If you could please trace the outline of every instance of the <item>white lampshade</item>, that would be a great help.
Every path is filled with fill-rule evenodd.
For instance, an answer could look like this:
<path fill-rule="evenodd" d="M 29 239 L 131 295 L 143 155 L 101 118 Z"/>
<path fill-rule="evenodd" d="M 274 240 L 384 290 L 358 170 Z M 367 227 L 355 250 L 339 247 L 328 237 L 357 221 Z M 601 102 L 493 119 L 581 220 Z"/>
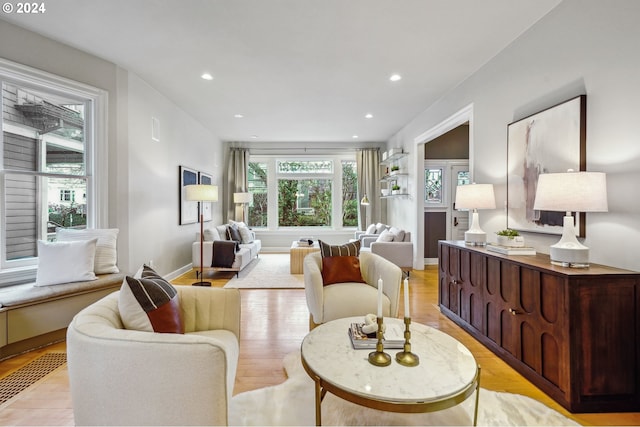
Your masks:
<path fill-rule="evenodd" d="M 204 185 L 200 184 L 198 185 L 189 185 L 185 186 L 185 197 L 187 201 L 193 201 L 214 202 L 218 201 L 218 187 L 213 185 Z"/>
<path fill-rule="evenodd" d="M 606 174 L 598 172 L 568 172 L 564 173 L 551 173 L 539 175 L 534 206 L 534 210 L 557 211 L 567 212 L 563 219 L 563 230 L 561 238 L 556 244 L 550 246 L 550 257 L 552 264 L 568 267 L 584 268 L 589 266 L 589 248 L 579 242 L 576 237 L 574 222 L 571 212 L 604 212 L 608 211 L 606 184 Z"/>
<path fill-rule="evenodd" d="M 608 211 L 606 183 L 606 174 L 601 172 L 567 172 L 565 173 L 549 173 L 539 175 L 534 206 L 535 210 L 574 212 L 604 212 Z"/>
<path fill-rule="evenodd" d="M 496 209 L 493 184 L 476 184 L 474 183 L 469 185 L 459 185 L 456 189 L 456 194 L 455 209 Z"/>
<path fill-rule="evenodd" d="M 251 203 L 252 199 L 252 193 L 246 192 L 238 192 L 233 194 L 234 198 L 234 203 L 239 204 Z"/>
<path fill-rule="evenodd" d="M 486 233 L 480 228 L 479 221 L 478 209 L 495 209 L 495 198 L 493 184 L 474 184 L 457 186 L 456 191 L 455 209 L 473 209 L 471 226 L 465 233 L 465 243 L 471 245 L 482 246 L 486 245 Z"/>

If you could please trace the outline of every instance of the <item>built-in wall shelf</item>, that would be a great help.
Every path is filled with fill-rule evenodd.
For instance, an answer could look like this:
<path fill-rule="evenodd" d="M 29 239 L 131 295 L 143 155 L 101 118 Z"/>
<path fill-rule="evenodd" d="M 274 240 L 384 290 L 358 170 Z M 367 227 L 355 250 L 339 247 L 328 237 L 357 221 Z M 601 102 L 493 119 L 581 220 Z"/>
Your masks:
<path fill-rule="evenodd" d="M 408 179 L 409 175 L 406 171 L 407 165 L 401 165 L 400 161 L 409 155 L 401 149 L 393 149 L 389 151 L 389 156 L 384 159 L 380 164 L 381 167 L 385 169 L 384 174 L 380 180 L 381 186 L 383 191 L 388 191 L 388 195 L 382 195 L 381 199 L 395 198 L 399 197 L 408 196 Z M 399 186 L 398 193 L 392 195 L 391 193 L 394 186 Z M 392 171 L 393 168 L 397 168 L 397 171 Z"/>
<path fill-rule="evenodd" d="M 398 152 L 394 152 L 389 155 L 385 160 L 384 158 L 381 162 L 380 161 L 381 165 L 388 165 L 392 164 L 405 157 L 410 153 L 399 151 Z M 394 150 L 389 150 L 392 151 Z"/>

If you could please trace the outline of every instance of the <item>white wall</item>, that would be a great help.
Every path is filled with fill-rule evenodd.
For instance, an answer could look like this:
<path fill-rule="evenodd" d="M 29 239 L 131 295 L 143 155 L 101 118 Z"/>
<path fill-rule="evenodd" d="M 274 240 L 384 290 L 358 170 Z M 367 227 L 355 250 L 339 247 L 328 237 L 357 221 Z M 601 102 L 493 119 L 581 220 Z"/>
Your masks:
<path fill-rule="evenodd" d="M 222 143 L 209 131 L 164 96 L 133 73 L 128 73 L 128 126 L 126 150 L 118 154 L 118 159 L 128 160 L 128 191 L 126 195 L 129 229 L 127 246 L 129 250 L 128 265 L 132 272 L 144 262 L 153 261 L 159 273 L 166 274 L 191 263 L 191 246 L 200 228 L 199 224 L 179 225 L 179 165 L 184 166 L 213 175 L 213 184 L 218 186 L 222 197 Z M 151 117 L 158 119 L 160 124 L 159 141 L 153 141 L 151 137 Z M 221 207 L 216 202 L 213 207 L 213 222 L 205 223 L 205 227 L 221 223 Z"/>
<path fill-rule="evenodd" d="M 606 2 L 595 0 L 564 0 L 560 5 L 477 72 L 408 124 L 388 141 L 388 147 L 403 147 L 411 153 L 416 175 L 419 165 L 420 148 L 415 139 L 472 103 L 473 111 L 470 137 L 472 170 L 475 182 L 495 184 L 497 206 L 504 207 L 506 202 L 507 124 L 580 94 L 587 94 L 587 170 L 607 172 L 609 212 L 587 214 L 585 245 L 590 247 L 590 261 L 640 271 L 640 149 L 637 125 L 640 109 L 640 57 L 637 53 L 637 42 L 640 38 L 640 27 L 636 24 L 640 13 L 640 2 L 629 0 Z M 422 205 L 414 198 L 398 201 L 389 207 L 389 222 L 417 231 Z M 506 210 L 481 211 L 481 225 L 488 235 L 506 226 Z M 560 237 L 529 233 L 524 238 L 540 252 L 548 253 L 548 246 L 556 242 Z M 420 263 L 418 256 L 423 252 L 419 240 L 415 265 Z"/>

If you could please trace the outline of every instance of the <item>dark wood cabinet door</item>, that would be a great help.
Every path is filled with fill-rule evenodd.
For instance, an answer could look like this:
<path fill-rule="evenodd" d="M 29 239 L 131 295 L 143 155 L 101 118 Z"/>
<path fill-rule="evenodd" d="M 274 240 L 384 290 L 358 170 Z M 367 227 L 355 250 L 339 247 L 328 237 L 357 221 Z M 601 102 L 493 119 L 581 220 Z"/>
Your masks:
<path fill-rule="evenodd" d="M 515 315 L 516 327 L 520 334 L 519 338 L 520 342 L 518 358 L 537 373 L 557 387 L 565 394 L 568 390 L 570 385 L 568 380 L 569 376 L 568 354 L 569 342 L 567 338 L 567 331 L 568 319 L 566 307 L 566 280 L 562 277 L 544 273 L 530 268 L 522 267 L 520 273 L 519 296 L 519 307 Z"/>
<path fill-rule="evenodd" d="M 603 278 L 599 284 L 589 283 L 581 283 L 574 292 L 574 298 L 579 308 L 572 324 L 581 326 L 577 331 L 579 339 L 574 340 L 576 357 L 579 362 L 579 368 L 583 373 L 578 392 L 581 397 L 589 399 L 607 395 L 620 396 L 631 396 L 638 395 L 640 385 L 637 370 L 633 369 L 639 359 L 638 350 L 638 337 L 640 333 L 635 326 L 639 300 L 634 279 L 630 279 L 612 283 Z"/>
<path fill-rule="evenodd" d="M 483 291 L 486 281 L 486 257 L 476 253 L 468 251 L 461 251 L 460 256 L 460 279 L 459 283 L 460 287 L 459 297 L 460 305 L 460 316 L 465 322 L 479 333 L 484 334 L 484 316 Z"/>
<path fill-rule="evenodd" d="M 439 300 L 440 304 L 458 316 L 460 315 L 459 293 L 460 285 L 460 250 L 456 248 L 440 245 L 440 253 L 442 257 L 439 263 L 440 267 L 439 282 L 440 293 Z"/>

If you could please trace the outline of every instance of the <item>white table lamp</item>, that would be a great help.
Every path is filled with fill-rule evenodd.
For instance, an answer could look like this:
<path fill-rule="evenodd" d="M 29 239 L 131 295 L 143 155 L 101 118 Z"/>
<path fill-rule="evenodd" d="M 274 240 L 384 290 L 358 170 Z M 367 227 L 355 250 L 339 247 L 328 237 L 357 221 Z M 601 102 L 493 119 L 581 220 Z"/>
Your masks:
<path fill-rule="evenodd" d="M 606 174 L 599 172 L 569 172 L 563 173 L 549 173 L 539 175 L 534 206 L 534 210 L 553 211 L 566 211 L 563 221 L 563 230 L 561 240 L 550 247 L 550 256 L 552 264 L 575 268 L 588 267 L 589 249 L 577 240 L 574 224 L 574 219 L 570 212 L 604 212 L 608 211 L 606 183 Z"/>
<path fill-rule="evenodd" d="M 496 209 L 493 184 L 474 184 L 462 185 L 457 186 L 456 191 L 455 209 L 473 209 L 471 227 L 465 233 L 465 243 L 469 245 L 478 246 L 486 246 L 486 233 L 479 227 L 479 220 L 478 209 Z"/>
<path fill-rule="evenodd" d="M 187 185 L 185 188 L 185 199 L 188 201 L 195 201 L 199 202 L 200 237 L 200 278 L 202 281 L 203 273 L 203 240 L 204 242 L 203 227 L 204 220 L 203 211 L 203 202 L 214 202 L 218 201 L 218 187 L 213 185 Z M 211 286 L 210 282 L 201 281 L 193 283 L 194 286 Z"/>

